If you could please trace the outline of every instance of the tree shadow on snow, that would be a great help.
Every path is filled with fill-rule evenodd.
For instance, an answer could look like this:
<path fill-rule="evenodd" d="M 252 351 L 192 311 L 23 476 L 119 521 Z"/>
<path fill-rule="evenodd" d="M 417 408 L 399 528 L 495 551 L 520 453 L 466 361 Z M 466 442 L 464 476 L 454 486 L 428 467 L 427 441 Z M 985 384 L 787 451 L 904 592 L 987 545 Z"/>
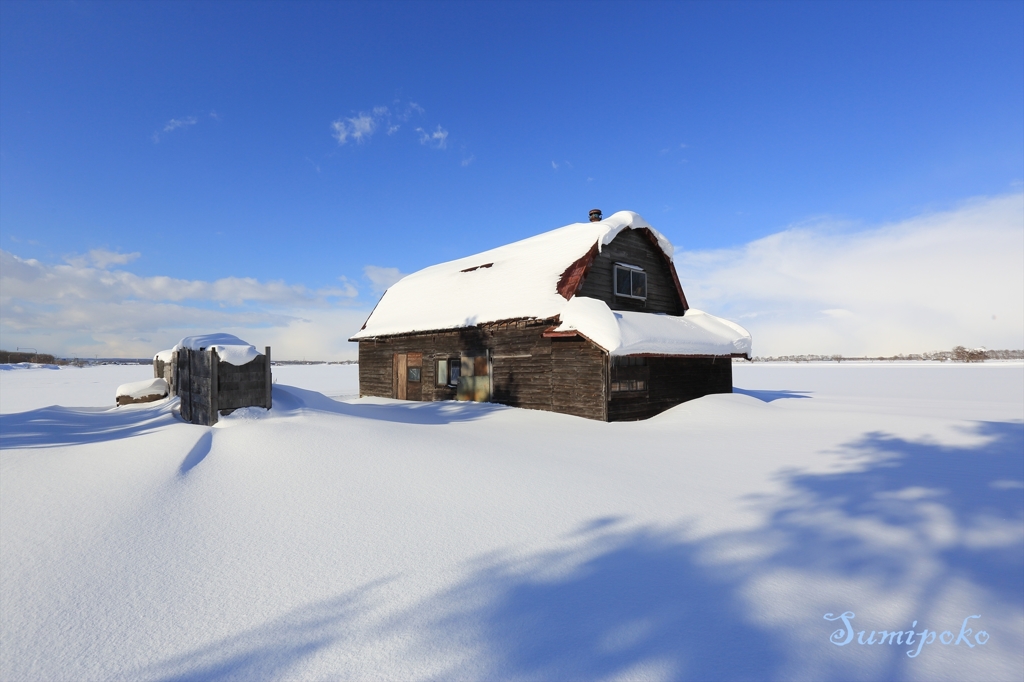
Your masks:
<path fill-rule="evenodd" d="M 20 413 L 0 414 L 0 449 L 27 448 L 43 448 L 101 442 L 141 435 L 165 426 L 174 420 L 175 399 L 158 404 L 117 408 L 75 408 L 52 406 Z"/>
<path fill-rule="evenodd" d="M 130 676 L 135 679 L 158 680 L 162 682 L 193 682 L 227 680 L 262 680 L 288 677 L 288 672 L 325 648 L 360 635 L 353 633 L 352 623 L 360 620 L 370 608 L 374 591 L 391 580 L 382 579 L 334 598 L 294 610 L 256 628 L 222 639 L 138 671 Z"/>
<path fill-rule="evenodd" d="M 751 531 L 728 533 L 692 542 L 681 540 L 682 534 L 647 529 L 614 530 L 615 518 L 592 519 L 580 532 L 594 534 L 587 545 L 575 553 L 555 553 L 483 567 L 469 581 L 439 598 L 440 603 L 465 605 L 424 630 L 446 633 L 463 629 L 481 631 L 494 676 L 521 679 L 594 679 L 650 673 L 665 679 L 702 680 L 785 679 L 801 668 L 801 650 L 808 640 L 786 631 L 795 626 L 805 634 L 820 629 L 820 651 L 827 660 L 837 648 L 827 641 L 834 626 L 809 604 L 805 619 L 770 630 L 751 616 L 762 606 L 743 601 L 752 580 L 774 574 L 803 575 L 820 585 L 836 580 L 882 579 L 887 589 L 923 600 L 909 605 L 924 627 L 957 627 L 928 616 L 942 605 L 928 601 L 956 592 L 956 582 L 968 581 L 993 603 L 1020 606 L 1024 601 L 1024 543 L 1019 529 L 1024 525 L 1024 423 L 982 422 L 970 427 L 977 444 L 961 446 L 912 441 L 874 432 L 844 447 L 857 464 L 847 472 L 830 474 L 785 473 L 786 495 L 757 501 L 769 511 L 766 524 Z M 807 670 L 805 676 L 820 679 L 902 679 L 919 675 L 903 646 L 871 650 L 883 668 L 864 668 L 865 657 L 835 656 L 828 668 Z M 1019 640 L 1019 632 L 997 630 L 1000 624 L 988 621 L 990 635 L 1006 644 Z M 715 557 L 744 556 L 729 549 L 759 547 L 754 559 L 721 559 Z M 883 541 L 874 534 L 907 536 L 900 542 Z M 864 608 L 857 604 L 835 604 L 835 612 Z M 921 583 L 923 566 L 932 570 L 926 585 Z M 902 624 L 874 622 L 880 629 Z M 871 614 L 861 613 L 869 630 Z M 800 604 L 801 593 L 789 595 Z M 972 664 L 985 665 L 980 656 Z"/>
<path fill-rule="evenodd" d="M 1024 424 L 978 422 L 972 430 L 976 445 L 952 446 L 871 433 L 843 448 L 853 459 L 849 470 L 835 474 L 785 473 L 786 494 L 754 501 L 767 512 L 765 523 L 755 529 L 724 533 L 706 539 L 686 540 L 686 528 L 627 527 L 622 517 L 596 517 L 566 536 L 566 547 L 512 558 L 492 554 L 478 559 L 459 584 L 400 612 L 366 622 L 376 600 L 371 589 L 305 607 L 252 630 L 173 659 L 140 675 L 167 680 L 211 680 L 283 677 L 305 674 L 315 677 L 352 677 L 340 656 L 325 659 L 319 668 L 315 656 L 329 647 L 348 652 L 352 643 L 372 647 L 375 636 L 395 661 L 456 661 L 428 679 L 605 679 L 619 676 L 679 680 L 910 678 L 920 674 L 902 646 L 870 649 L 876 667 L 864 668 L 866 651 L 846 657 L 827 640 L 835 625 L 824 621 L 816 602 L 801 613 L 802 593 L 783 595 L 791 620 L 773 625 L 757 617 L 765 605 L 749 601 L 754 582 L 779 572 L 802 577 L 819 587 L 834 580 L 880 579 L 891 593 L 937 599 L 953 581 L 967 580 L 997 603 L 1019 606 L 1024 598 L 1024 549 L 1019 532 L 992 533 L 999 524 L 1012 530 L 1024 522 Z M 955 627 L 929 619 L 930 602 L 910 604 L 923 627 Z M 812 669 L 804 658 L 810 630 L 815 654 L 829 664 Z M 1012 641 L 1016 633 L 998 631 L 987 623 L 993 640 Z M 903 542 L 878 542 L 880 536 L 891 532 L 905 535 Z M 922 565 L 930 566 L 929 585 L 920 585 Z M 762 549 L 752 554 L 721 551 L 752 546 Z M 862 605 L 840 603 L 831 611 L 858 610 Z M 985 665 L 985 656 L 976 655 L 964 664 Z M 980 670 L 959 670 L 977 677 Z"/>
<path fill-rule="evenodd" d="M 971 435 L 985 439 L 977 446 L 955 446 L 911 441 L 882 433 L 870 433 L 847 447 L 848 453 L 864 463 L 854 471 L 831 474 L 788 474 L 789 488 L 810 496 L 780 505 L 772 519 L 772 530 L 783 530 L 788 549 L 778 553 L 774 561 L 790 565 L 813 565 L 851 575 L 884 576 L 894 584 L 907 579 L 911 562 L 925 557 L 939 561 L 943 568 L 924 592 L 935 594 L 950 580 L 961 576 L 990 591 L 997 601 L 1013 604 L 1024 604 L 1024 547 L 1019 529 L 1024 526 L 1024 424 L 1015 422 L 975 422 Z M 882 552 L 858 531 L 867 520 L 880 530 L 905 533 L 898 551 Z M 829 522 L 807 523 L 813 516 L 830 518 Z"/>
<path fill-rule="evenodd" d="M 487 670 L 454 669 L 441 676 L 533 680 L 591 680 L 617 678 L 720 680 L 754 680 L 774 677 L 785 659 L 783 638 L 752 623 L 741 597 L 737 580 L 701 560 L 702 545 L 679 540 L 679 533 L 644 528 L 595 533 L 582 548 L 550 552 L 521 561 L 508 561 L 480 568 L 470 580 L 438 598 L 428 610 L 449 610 L 422 630 L 436 634 L 428 649 L 461 630 L 475 634 L 482 644 Z M 420 622 L 416 614 L 407 614 L 410 623 Z"/>

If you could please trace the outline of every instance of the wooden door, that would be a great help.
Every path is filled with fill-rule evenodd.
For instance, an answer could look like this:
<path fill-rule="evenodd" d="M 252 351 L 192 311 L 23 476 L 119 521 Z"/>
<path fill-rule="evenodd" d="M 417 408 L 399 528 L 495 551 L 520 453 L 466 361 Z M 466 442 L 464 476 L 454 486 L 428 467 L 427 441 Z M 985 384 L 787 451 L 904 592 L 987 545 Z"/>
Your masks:
<path fill-rule="evenodd" d="M 406 385 L 406 399 L 419 401 L 423 399 L 422 384 L 422 366 L 423 354 L 419 352 L 407 354 Z"/>
<path fill-rule="evenodd" d="M 393 362 L 394 372 L 393 378 L 394 398 L 402 400 L 407 399 L 407 392 L 408 386 L 407 381 L 408 359 L 408 355 L 404 353 L 395 353 Z"/>

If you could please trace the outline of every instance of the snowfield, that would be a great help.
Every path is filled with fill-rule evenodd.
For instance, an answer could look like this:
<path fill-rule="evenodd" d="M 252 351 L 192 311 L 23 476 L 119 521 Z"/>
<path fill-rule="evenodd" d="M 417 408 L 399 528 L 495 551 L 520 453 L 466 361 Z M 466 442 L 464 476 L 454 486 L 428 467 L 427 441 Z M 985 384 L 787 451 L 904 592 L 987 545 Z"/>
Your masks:
<path fill-rule="evenodd" d="M 274 409 L 241 409 L 211 428 L 185 424 L 176 416 L 174 399 L 113 409 L 116 387 L 152 376 L 148 365 L 0 371 L 0 679 L 9 680 L 477 679 L 482 680 L 1020 680 L 1024 672 L 1024 363 L 922 364 L 736 364 L 734 394 L 704 397 L 642 422 L 609 424 L 493 405 L 357 399 L 356 366 L 275 366 Z"/>

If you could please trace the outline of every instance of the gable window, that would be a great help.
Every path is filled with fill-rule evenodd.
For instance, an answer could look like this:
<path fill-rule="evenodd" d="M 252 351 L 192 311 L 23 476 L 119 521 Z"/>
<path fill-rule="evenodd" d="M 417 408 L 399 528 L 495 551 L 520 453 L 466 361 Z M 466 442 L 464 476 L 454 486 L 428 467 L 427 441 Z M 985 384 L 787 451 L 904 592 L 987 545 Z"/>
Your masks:
<path fill-rule="evenodd" d="M 616 262 L 614 269 L 615 295 L 618 296 L 645 300 L 647 296 L 646 274 L 640 267 Z"/>

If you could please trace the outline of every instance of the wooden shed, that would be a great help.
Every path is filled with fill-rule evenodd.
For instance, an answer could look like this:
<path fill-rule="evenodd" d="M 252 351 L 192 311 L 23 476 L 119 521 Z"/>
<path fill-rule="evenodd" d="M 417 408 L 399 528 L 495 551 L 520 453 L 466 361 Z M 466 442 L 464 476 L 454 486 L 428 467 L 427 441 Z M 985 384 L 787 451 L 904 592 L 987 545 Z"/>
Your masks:
<path fill-rule="evenodd" d="M 266 347 L 264 354 L 259 354 L 253 346 L 233 336 L 224 333 L 184 338 L 173 350 L 160 352 L 154 359 L 154 373 L 157 378 L 169 378 L 170 395 L 180 397 L 180 416 L 191 424 L 214 425 L 221 415 L 243 407 L 260 407 L 270 409 L 272 405 L 271 347 Z"/>
<path fill-rule="evenodd" d="M 473 256 L 433 266 L 406 277 L 387 290 L 360 331 L 350 339 L 359 342 L 360 395 L 415 400 L 473 400 L 561 412 L 606 421 L 644 419 L 687 400 L 709 394 L 732 392 L 732 357 L 750 357 L 751 336 L 738 325 L 689 307 L 673 264 L 671 243 L 636 214 L 625 210 L 603 219 L 574 224 Z"/>

